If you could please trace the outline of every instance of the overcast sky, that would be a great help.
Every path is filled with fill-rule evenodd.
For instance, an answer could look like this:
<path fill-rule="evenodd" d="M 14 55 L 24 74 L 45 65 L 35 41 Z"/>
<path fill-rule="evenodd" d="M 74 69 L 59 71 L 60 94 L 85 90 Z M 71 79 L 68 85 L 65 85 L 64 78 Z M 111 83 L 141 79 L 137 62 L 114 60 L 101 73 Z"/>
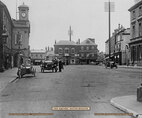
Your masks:
<path fill-rule="evenodd" d="M 108 38 L 108 13 L 104 11 L 104 2 L 107 2 L 107 0 L 17 0 L 18 1 L 18 5 L 20 5 L 24 2 L 25 4 L 29 6 L 29 17 L 31 25 L 30 42 L 31 49 L 44 49 L 46 45 L 47 46 L 53 46 L 55 41 L 64 40 L 69 40 L 68 32 L 69 28 L 70 24 L 71 25 L 73 32 L 72 40 L 76 42 L 80 37 L 81 42 L 82 41 L 88 38 L 95 38 L 96 44 L 98 45 L 98 49 L 101 51 L 105 51 L 105 42 Z M 134 6 L 134 0 L 112 0 L 110 1 L 115 2 L 115 12 L 112 12 L 111 17 L 111 32 L 115 29 L 117 28 L 119 23 L 125 27 L 126 28 L 130 27 L 130 14 L 128 10 L 133 4 Z M 6 4 L 8 8 L 12 18 L 16 18 L 16 0 L 1 0 L 2 1 Z"/>

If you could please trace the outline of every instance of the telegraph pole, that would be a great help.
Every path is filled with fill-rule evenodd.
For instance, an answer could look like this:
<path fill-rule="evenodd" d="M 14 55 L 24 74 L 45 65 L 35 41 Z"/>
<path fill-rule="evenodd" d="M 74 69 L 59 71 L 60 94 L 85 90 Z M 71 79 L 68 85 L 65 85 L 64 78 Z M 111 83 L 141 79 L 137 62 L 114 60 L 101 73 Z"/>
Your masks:
<path fill-rule="evenodd" d="M 71 37 L 73 34 L 73 33 L 71 29 L 71 25 L 68 32 L 69 36 L 69 40 L 71 41 Z"/>
<path fill-rule="evenodd" d="M 111 57 L 111 12 L 115 11 L 114 10 L 114 2 L 110 2 L 110 0 L 107 1 L 109 2 L 105 2 L 105 11 L 108 12 L 108 33 L 109 31 L 108 35 L 109 49 L 109 61 Z"/>
<path fill-rule="evenodd" d="M 109 8 L 108 15 L 109 19 L 108 17 L 109 21 L 109 24 L 108 22 L 109 26 L 109 61 L 111 57 L 111 17 L 110 4 L 110 0 L 109 0 L 108 5 L 108 10 Z"/>

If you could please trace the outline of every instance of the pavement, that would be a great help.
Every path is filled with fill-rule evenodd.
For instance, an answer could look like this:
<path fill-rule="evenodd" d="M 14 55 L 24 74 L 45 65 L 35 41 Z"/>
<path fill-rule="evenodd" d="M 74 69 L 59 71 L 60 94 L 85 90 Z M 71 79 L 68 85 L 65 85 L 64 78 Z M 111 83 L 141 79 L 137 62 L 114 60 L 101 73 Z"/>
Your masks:
<path fill-rule="evenodd" d="M 9 69 L 1 73 L 0 74 L 0 93 L 8 84 L 9 83 L 13 81 L 17 78 L 17 68 L 11 68 L 13 69 Z"/>
<path fill-rule="evenodd" d="M 122 65 L 118 65 L 118 68 L 124 68 L 137 69 L 142 69 L 142 66 L 132 66 Z"/>
<path fill-rule="evenodd" d="M 135 118 L 142 118 L 142 102 L 138 102 L 137 99 L 136 95 L 130 95 L 128 96 L 124 96 L 112 98 L 110 102 L 111 102 L 112 105 L 121 110 L 127 113 L 132 113 Z"/>

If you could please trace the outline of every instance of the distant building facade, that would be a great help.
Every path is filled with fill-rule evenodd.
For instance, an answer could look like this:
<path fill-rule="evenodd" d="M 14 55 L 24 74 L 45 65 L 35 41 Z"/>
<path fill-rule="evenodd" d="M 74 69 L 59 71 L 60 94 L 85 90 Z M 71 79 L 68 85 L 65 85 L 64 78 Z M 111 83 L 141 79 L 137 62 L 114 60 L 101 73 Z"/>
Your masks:
<path fill-rule="evenodd" d="M 130 41 L 129 45 L 131 54 L 130 63 L 133 65 L 137 65 L 142 66 L 142 1 L 139 1 L 129 9 L 130 15 L 130 32 L 131 34 Z"/>
<path fill-rule="evenodd" d="M 30 33 L 30 29 L 29 14 L 29 7 L 23 3 L 23 5 L 21 5 L 17 8 L 19 8 L 19 20 L 17 20 L 13 19 L 13 37 L 12 35 L 13 39 L 12 41 L 13 55 L 13 66 L 16 67 L 17 67 L 19 58 L 21 58 L 18 56 L 22 56 L 20 57 L 24 60 L 23 61 L 27 58 L 29 58 L 30 52 L 29 39 Z"/>
<path fill-rule="evenodd" d="M 98 53 L 97 45 L 95 43 L 95 39 L 87 38 L 89 39 L 87 39 L 80 43 L 80 39 L 76 44 L 74 41 L 62 40 L 56 43 L 55 42 L 54 48 L 55 54 L 65 62 L 65 64 L 75 64 L 84 63 L 88 64 L 92 61 L 96 61 L 97 57 L 97 51 Z"/>
<path fill-rule="evenodd" d="M 34 49 L 30 51 L 30 56 L 32 61 L 34 65 L 38 65 L 41 64 L 41 61 L 45 60 L 46 56 L 46 50 L 34 50 Z"/>
<path fill-rule="evenodd" d="M 128 47 L 130 40 L 130 28 L 125 29 L 124 27 L 119 25 L 117 29 L 115 29 L 111 37 L 110 42 L 111 47 L 110 50 L 111 51 L 110 56 L 111 60 L 112 60 L 119 64 L 120 65 L 128 64 L 129 62 L 130 56 L 129 45 Z M 106 59 L 109 59 L 109 41 L 108 39 L 105 43 L 105 51 Z"/>

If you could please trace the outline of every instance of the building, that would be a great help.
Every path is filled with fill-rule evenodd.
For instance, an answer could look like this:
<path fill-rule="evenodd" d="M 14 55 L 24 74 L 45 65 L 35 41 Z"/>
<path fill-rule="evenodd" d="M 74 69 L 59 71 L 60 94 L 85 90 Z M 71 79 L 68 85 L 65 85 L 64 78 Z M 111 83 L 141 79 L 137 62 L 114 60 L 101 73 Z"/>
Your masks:
<path fill-rule="evenodd" d="M 95 43 L 95 39 L 87 38 L 89 39 L 87 39 L 80 43 L 80 38 L 79 40 L 76 44 L 74 41 L 62 40 L 56 43 L 55 42 L 54 49 L 55 54 L 59 56 L 59 58 L 61 58 L 65 63 L 65 64 L 69 65 L 67 64 L 75 64 L 84 63 L 88 64 L 92 61 L 96 61 L 97 57 L 97 51 L 98 53 L 97 45 Z"/>
<path fill-rule="evenodd" d="M 42 50 L 36 50 L 34 49 L 30 51 L 30 56 L 32 61 L 34 65 L 38 65 L 42 63 L 40 62 L 46 59 L 46 50 L 40 49 Z"/>
<path fill-rule="evenodd" d="M 78 45 L 79 47 L 79 56 L 80 56 L 79 60 L 81 63 L 85 63 L 90 64 L 88 63 L 95 62 L 97 60 L 97 56 L 98 52 L 97 45 L 95 43 L 95 39 L 91 38 L 89 38 L 85 40 Z"/>
<path fill-rule="evenodd" d="M 14 62 L 13 60 L 13 66 L 16 67 L 17 67 L 19 62 L 18 60 L 23 59 L 23 63 L 25 59 L 28 58 L 29 58 L 30 52 L 29 39 L 30 33 L 30 29 L 29 14 L 29 7 L 23 3 L 23 4 L 18 7 L 19 9 L 19 19 L 17 20 L 13 19 L 13 37 L 12 35 L 13 39 L 12 42 L 13 58 Z"/>
<path fill-rule="evenodd" d="M 11 59 L 12 55 L 11 56 L 12 49 L 11 51 L 12 47 L 12 28 L 13 26 L 11 17 L 7 8 L 5 4 L 3 4 L 0 0 L 0 17 L 1 15 L 0 20 L 0 71 L 5 71 L 3 70 L 7 69 L 11 67 L 12 57 Z"/>
<path fill-rule="evenodd" d="M 142 66 L 142 1 L 139 1 L 128 10 L 130 13 L 130 32 L 131 36 L 130 37 L 130 41 L 129 45 L 131 54 L 130 63 L 133 65 L 137 65 Z"/>
<path fill-rule="evenodd" d="M 130 60 L 129 61 L 130 56 L 129 47 L 128 45 L 130 41 L 130 28 L 125 29 L 121 24 L 121 27 L 119 23 L 117 30 L 116 28 L 112 34 L 110 41 L 110 52 L 111 50 L 110 56 L 111 60 L 112 60 L 119 64 L 120 65 L 128 64 Z M 105 43 L 106 57 L 107 60 L 109 57 L 109 41 L 108 39 Z"/>

